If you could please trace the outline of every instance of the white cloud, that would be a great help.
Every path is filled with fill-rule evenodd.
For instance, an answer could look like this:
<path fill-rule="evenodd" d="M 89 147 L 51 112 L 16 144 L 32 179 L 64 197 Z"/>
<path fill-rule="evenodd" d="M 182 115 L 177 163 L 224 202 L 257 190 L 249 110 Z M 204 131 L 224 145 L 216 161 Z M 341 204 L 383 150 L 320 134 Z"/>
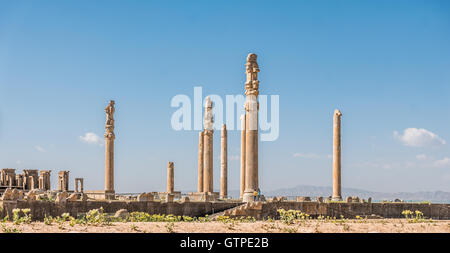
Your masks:
<path fill-rule="evenodd" d="M 309 159 L 317 159 L 321 158 L 321 156 L 317 154 L 311 153 L 295 153 L 294 152 L 293 157 L 297 157 Z"/>
<path fill-rule="evenodd" d="M 46 150 L 40 146 L 37 145 L 34 147 L 37 151 L 42 152 L 46 152 Z"/>
<path fill-rule="evenodd" d="M 450 158 L 446 157 L 444 158 L 443 159 L 434 161 L 433 165 L 436 167 L 450 167 Z"/>
<path fill-rule="evenodd" d="M 79 137 L 81 141 L 85 143 L 92 144 L 103 145 L 103 141 L 99 136 L 94 133 L 90 132 L 89 132 L 82 136 Z"/>
<path fill-rule="evenodd" d="M 437 135 L 425 129 L 412 128 L 408 128 L 404 130 L 403 134 L 400 134 L 396 131 L 394 131 L 394 138 L 400 140 L 405 146 L 418 147 L 440 146 L 446 144 L 446 141 L 441 138 Z"/>
<path fill-rule="evenodd" d="M 417 161 L 418 160 L 421 160 L 422 161 L 427 159 L 427 155 L 423 154 L 420 154 L 416 156 Z"/>

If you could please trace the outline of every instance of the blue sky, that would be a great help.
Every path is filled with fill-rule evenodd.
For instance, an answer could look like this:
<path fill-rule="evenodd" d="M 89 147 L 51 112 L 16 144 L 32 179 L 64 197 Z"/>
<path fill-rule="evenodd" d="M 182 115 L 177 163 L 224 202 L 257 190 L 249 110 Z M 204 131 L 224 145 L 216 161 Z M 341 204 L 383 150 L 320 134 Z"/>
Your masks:
<path fill-rule="evenodd" d="M 167 161 L 175 161 L 175 188 L 185 191 L 196 189 L 198 131 L 174 131 L 170 126 L 170 118 L 175 109 L 170 106 L 171 98 L 178 94 L 193 96 L 194 86 L 203 86 L 203 94 L 234 95 L 243 93 L 245 78 L 245 60 L 248 53 L 253 52 L 259 55 L 261 94 L 280 95 L 280 135 L 277 141 L 260 143 L 260 183 L 262 191 L 301 184 L 331 186 L 332 114 L 336 107 L 342 111 L 343 143 L 342 178 L 343 186 L 378 191 L 393 191 L 450 190 L 450 4 L 446 1 L 257 1 L 3 1 L 0 5 L 0 168 L 21 168 L 52 169 L 52 185 L 56 188 L 56 172 L 60 169 L 71 170 L 71 188 L 75 177 L 85 177 L 85 189 L 104 189 L 104 147 L 95 143 L 83 143 L 79 137 L 91 132 L 102 138 L 105 120 L 104 109 L 110 99 L 116 100 L 116 190 L 121 193 L 164 190 Z M 229 163 L 229 189 L 239 189 L 239 160 L 232 158 Z M 240 136 L 238 132 L 229 132 L 229 156 L 238 157 L 240 150 Z M 219 187 L 219 152 L 220 134 L 215 132 L 214 186 Z"/>

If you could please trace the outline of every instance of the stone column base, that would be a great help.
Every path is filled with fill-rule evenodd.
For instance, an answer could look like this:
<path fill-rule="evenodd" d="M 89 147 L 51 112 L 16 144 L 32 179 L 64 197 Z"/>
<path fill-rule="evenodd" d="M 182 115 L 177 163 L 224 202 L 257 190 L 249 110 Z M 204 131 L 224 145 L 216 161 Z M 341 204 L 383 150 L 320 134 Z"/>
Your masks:
<path fill-rule="evenodd" d="M 114 200 L 115 198 L 115 191 L 113 190 L 105 190 L 105 199 L 108 200 Z"/>
<path fill-rule="evenodd" d="M 342 197 L 338 196 L 335 196 L 331 198 L 331 201 L 343 201 Z"/>
<path fill-rule="evenodd" d="M 253 192 L 244 192 L 242 200 L 244 202 L 254 202 L 255 200 L 254 201 L 254 197 L 253 193 L 255 192 L 251 191 Z"/>

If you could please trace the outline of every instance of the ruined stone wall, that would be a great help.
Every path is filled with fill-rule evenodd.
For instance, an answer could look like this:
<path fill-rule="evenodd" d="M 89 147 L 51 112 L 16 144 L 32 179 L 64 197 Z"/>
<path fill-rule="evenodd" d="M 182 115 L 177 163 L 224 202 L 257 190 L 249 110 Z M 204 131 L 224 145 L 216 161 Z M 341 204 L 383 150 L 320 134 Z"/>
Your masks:
<path fill-rule="evenodd" d="M 257 202 L 253 205 L 243 205 L 239 202 L 173 202 L 147 201 L 143 202 L 133 201 L 68 201 L 64 203 L 59 203 L 43 201 L 6 201 L 0 201 L 0 217 L 11 216 L 13 208 L 30 208 L 33 219 L 42 220 L 46 216 L 59 216 L 63 213 L 68 212 L 72 216 L 76 217 L 80 214 L 84 214 L 90 210 L 102 207 L 108 213 L 114 213 L 121 209 L 126 209 L 130 212 L 138 211 L 145 212 L 152 214 L 166 214 L 183 215 L 195 217 L 221 212 L 239 206 L 238 210 L 225 214 L 232 216 L 250 216 L 260 219 L 264 219 L 268 217 L 278 218 L 277 209 L 294 210 L 299 210 L 312 216 L 316 217 L 320 215 L 340 218 L 342 214 L 346 218 L 354 218 L 358 215 L 362 217 L 374 215 L 385 218 L 403 218 L 402 211 L 407 210 L 413 211 L 418 210 L 422 212 L 425 218 L 440 219 L 450 219 L 450 204 L 444 204 L 395 203 L 329 203 L 285 201 L 277 202 Z"/>
<path fill-rule="evenodd" d="M 211 202 L 188 202 L 184 203 L 176 202 L 169 203 L 156 201 L 139 202 L 135 201 L 68 201 L 64 203 L 59 203 L 44 201 L 35 201 L 31 202 L 23 201 L 5 201 L 0 202 L 1 209 L 0 214 L 2 218 L 8 215 L 12 218 L 12 210 L 15 208 L 30 208 L 33 219 L 38 220 L 43 220 L 45 216 L 59 216 L 63 213 L 70 213 L 71 216 L 76 217 L 80 214 L 86 213 L 90 210 L 102 207 L 108 213 L 112 213 L 112 214 L 121 209 L 126 209 L 130 212 L 140 211 L 149 213 L 150 214 L 165 214 L 184 215 L 194 217 L 219 212 L 239 205 L 239 203 Z"/>
<path fill-rule="evenodd" d="M 283 202 L 263 203 L 260 215 L 261 218 L 273 217 L 278 217 L 277 209 L 294 210 L 299 210 L 314 217 L 321 215 L 340 218 L 341 214 L 346 218 L 354 218 L 358 215 L 362 217 L 369 216 L 373 214 L 385 218 L 405 218 L 402 214 L 402 210 L 409 210 L 413 211 L 418 210 L 422 212 L 426 218 L 441 219 L 450 219 L 450 204 L 430 204 L 426 203 L 422 204 L 418 203 L 329 203 L 307 202 L 281 201 Z"/>

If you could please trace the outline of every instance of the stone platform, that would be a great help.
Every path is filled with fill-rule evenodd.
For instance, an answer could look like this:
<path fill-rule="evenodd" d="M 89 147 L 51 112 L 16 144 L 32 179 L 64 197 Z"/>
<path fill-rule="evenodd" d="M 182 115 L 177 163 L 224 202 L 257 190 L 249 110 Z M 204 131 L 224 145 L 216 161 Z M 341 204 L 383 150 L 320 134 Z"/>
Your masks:
<path fill-rule="evenodd" d="M 219 199 L 219 193 L 217 192 L 211 192 L 207 193 L 199 192 L 189 192 L 188 195 L 189 199 L 195 201 L 215 201 Z"/>
<path fill-rule="evenodd" d="M 150 214 L 172 214 L 178 216 L 187 216 L 196 217 L 214 214 L 237 206 L 243 204 L 239 202 L 186 202 L 175 202 L 147 201 L 143 202 L 133 201 L 122 201 L 114 200 L 110 201 L 106 200 L 102 201 L 98 200 L 76 201 L 67 201 L 63 203 L 58 203 L 46 201 L 39 201 L 5 200 L 0 202 L 0 219 L 8 215 L 12 218 L 12 210 L 18 208 L 22 209 L 31 208 L 31 214 L 34 220 L 43 220 L 45 215 L 54 217 L 59 216 L 64 213 L 70 213 L 71 216 L 76 217 L 93 209 L 103 208 L 105 212 L 113 214 L 120 209 L 125 209 L 131 212 L 146 212 Z"/>
<path fill-rule="evenodd" d="M 257 219 L 267 219 L 268 217 L 275 218 L 279 217 L 277 209 L 292 210 L 298 210 L 313 217 L 324 216 L 340 218 L 341 217 L 354 219 L 357 216 L 363 217 L 404 218 L 403 211 L 408 210 L 414 211 L 418 210 L 422 212 L 425 218 L 448 220 L 450 219 L 450 204 L 413 203 L 403 203 L 405 202 L 392 203 L 323 203 L 307 201 L 303 202 L 293 201 L 278 201 L 274 202 L 251 202 L 223 212 L 223 215 L 233 217 L 244 217 L 251 216 Z"/>

